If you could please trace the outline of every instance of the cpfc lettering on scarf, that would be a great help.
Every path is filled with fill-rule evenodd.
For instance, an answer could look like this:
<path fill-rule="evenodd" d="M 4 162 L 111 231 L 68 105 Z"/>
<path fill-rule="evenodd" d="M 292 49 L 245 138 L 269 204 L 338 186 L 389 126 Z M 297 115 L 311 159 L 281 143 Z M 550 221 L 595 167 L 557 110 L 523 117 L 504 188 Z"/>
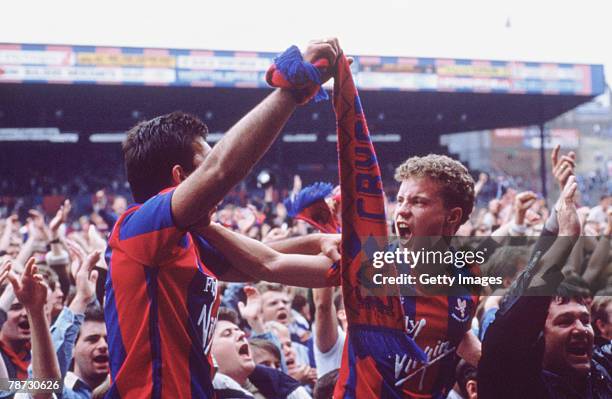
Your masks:
<path fill-rule="evenodd" d="M 342 55 L 338 61 L 334 89 L 334 106 L 337 122 L 339 166 L 341 192 L 342 256 L 340 271 L 342 289 L 349 328 L 338 381 L 333 397 L 384 398 L 401 398 L 407 396 L 403 386 L 397 386 L 396 353 L 418 362 L 427 362 L 427 356 L 406 333 L 403 309 L 397 288 L 390 286 L 378 291 L 368 291 L 361 284 L 365 274 L 376 271 L 371 266 L 372 253 L 387 247 L 388 243 L 383 189 L 380 170 L 361 104 L 351 73 L 347 59 Z"/>

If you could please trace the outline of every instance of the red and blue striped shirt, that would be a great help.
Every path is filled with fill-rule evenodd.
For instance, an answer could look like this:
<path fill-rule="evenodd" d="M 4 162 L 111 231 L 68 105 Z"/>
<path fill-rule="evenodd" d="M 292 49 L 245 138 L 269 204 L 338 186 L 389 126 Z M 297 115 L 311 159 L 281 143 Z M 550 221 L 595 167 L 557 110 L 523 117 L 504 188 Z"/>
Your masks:
<path fill-rule="evenodd" d="M 108 332 L 110 357 L 111 387 L 106 398 L 214 398 L 212 379 L 214 372 L 210 347 L 219 304 L 216 274 L 209 268 L 220 257 L 203 239 L 178 228 L 174 223 L 171 210 L 172 189 L 167 189 L 145 202 L 131 206 L 118 220 L 112 232 L 106 256 L 109 269 L 106 285 L 105 315 Z"/>

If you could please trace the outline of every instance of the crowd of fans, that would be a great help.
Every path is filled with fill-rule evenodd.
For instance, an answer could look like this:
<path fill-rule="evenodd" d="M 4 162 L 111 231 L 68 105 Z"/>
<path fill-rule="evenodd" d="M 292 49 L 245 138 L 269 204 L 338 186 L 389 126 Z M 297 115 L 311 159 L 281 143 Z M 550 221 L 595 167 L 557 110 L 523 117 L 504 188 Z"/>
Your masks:
<path fill-rule="evenodd" d="M 345 282 L 371 270 L 338 264 L 340 236 L 318 232 L 312 227 L 339 226 L 338 213 L 353 207 L 338 189 L 326 190 L 318 209 L 306 218 L 293 208 L 306 189 L 297 175 L 290 193 L 275 192 L 271 179 L 261 178 L 262 198 L 234 191 L 224 205 L 215 206 L 249 171 L 274 140 L 296 106 L 311 99 L 334 71 L 326 67 L 310 87 L 276 91 L 231 129 L 213 149 L 204 143 L 207 127 L 195 117 L 177 112 L 141 122 L 128 133 L 124 146 L 127 174 L 136 205 L 119 193 L 102 190 L 91 193 L 88 206 L 78 208 L 58 191 L 54 204 L 20 211 L 17 202 L 5 205 L 6 214 L 0 221 L 0 380 L 2 384 L 34 378 L 38 385 L 62 381 L 55 394 L 66 398 L 163 396 L 164 388 L 175 397 L 264 398 L 321 398 L 340 397 L 403 397 L 410 391 L 423 398 L 609 398 L 612 394 L 612 253 L 612 196 L 604 195 L 595 207 L 581 206 L 574 153 L 561 154 L 558 147 L 552 152 L 552 174 L 560 192 L 556 203 L 547 203 L 535 193 L 504 187 L 483 207 L 472 208 L 488 181 L 483 173 L 475 183 L 464 165 L 440 154 L 410 158 L 396 169 L 397 195 L 386 196 L 388 227 L 403 248 L 419 249 L 415 245 L 437 236 L 436 245 L 449 249 L 443 238 L 454 236 L 468 240 L 484 237 L 491 252 L 483 265 L 469 264 L 469 274 L 504 278 L 474 295 L 374 295 L 366 297 Z M 306 63 L 341 64 L 343 74 L 351 69 L 335 38 L 311 43 L 305 54 Z M 359 188 L 383 201 L 377 178 L 365 175 L 370 183 Z M 283 54 L 303 66 L 299 50 L 292 48 Z M 0 397 L 24 396 L 3 384 Z M 382 220 L 381 213 L 360 209 L 371 219 Z M 376 162 L 374 155 L 357 161 L 361 166 Z M 285 195 L 294 202 L 286 206 Z"/>
<path fill-rule="evenodd" d="M 102 311 L 107 265 L 103 255 L 107 247 L 106 239 L 117 218 L 126 210 L 128 203 L 124 196 L 101 190 L 91 195 L 91 213 L 75 214 L 67 197 L 55 214 L 45 215 L 41 209 L 30 209 L 25 221 L 10 211 L 0 221 L 0 241 L 2 294 L 0 298 L 0 351 L 4 365 L 0 365 L 0 375 L 15 379 L 25 379 L 34 375 L 43 378 L 49 362 L 48 356 L 54 356 L 64 381 L 64 397 L 100 397 L 107 386 L 109 362 L 106 328 Z M 263 381 L 272 382 L 279 393 L 284 387 L 282 378 L 258 375 L 258 365 L 278 370 L 299 382 L 299 387 L 283 394 L 289 397 L 330 397 L 340 366 L 346 323 L 341 293 L 335 288 L 306 289 L 262 282 L 256 284 L 226 283 L 221 285 L 222 301 L 212 343 L 212 353 L 218 365 L 216 383 L 222 390 L 266 397 Z M 595 345 L 608 346 L 612 337 L 612 255 L 610 244 L 612 229 L 612 196 L 604 195 L 595 207 L 578 207 L 583 239 L 575 246 L 563 271 L 567 281 L 587 300 L 590 310 L 590 322 L 595 333 Z M 461 226 L 457 236 L 538 236 L 550 214 L 548 205 L 533 192 L 520 192 L 508 187 L 500 197 L 490 200 L 486 207 L 476 208 L 468 221 Z M 216 212 L 215 221 L 240 233 L 264 242 L 270 242 L 313 233 L 314 229 L 302 220 L 289 217 L 278 192 L 271 186 L 265 188 L 263 198 L 243 198 L 243 207 L 236 195 Z M 504 276 L 508 286 L 528 261 L 528 252 L 518 247 L 500 247 L 486 266 L 495 274 Z M 451 397 L 476 398 L 477 372 L 474 366 L 462 361 L 457 368 L 457 383 Z M 502 286 L 501 291 L 483 299 L 474 326 L 481 337 L 492 316 L 491 309 L 498 309 Z M 43 346 L 37 340 L 51 340 L 56 354 L 35 351 Z M 487 183 L 486 175 L 481 174 L 475 186 L 476 194 Z M 290 197 L 302 189 L 300 177 L 296 175 Z M 396 203 L 391 197 L 388 202 L 388 214 L 392 214 Z M 42 276 L 42 280 L 33 277 L 33 269 Z M 610 372 L 611 359 L 608 355 L 606 364 Z"/>

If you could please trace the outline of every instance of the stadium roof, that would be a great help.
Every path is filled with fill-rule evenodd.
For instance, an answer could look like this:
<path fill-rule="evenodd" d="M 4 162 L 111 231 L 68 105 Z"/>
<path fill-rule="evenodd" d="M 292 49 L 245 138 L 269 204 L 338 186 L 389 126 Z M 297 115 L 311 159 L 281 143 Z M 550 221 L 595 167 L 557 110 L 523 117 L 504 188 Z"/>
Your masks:
<path fill-rule="evenodd" d="M 126 130 L 138 117 L 148 117 L 179 109 L 202 115 L 209 112 L 217 120 L 216 129 L 226 129 L 267 93 L 264 74 L 276 54 L 269 53 L 77 46 L 15 44 L 0 44 L 0 127 L 53 126 L 53 122 L 61 119 L 62 129 L 93 132 Z M 433 134 L 541 124 L 603 93 L 605 86 L 603 66 L 597 65 L 394 57 L 356 56 L 352 68 L 370 124 L 380 130 L 408 135 L 415 131 Z M 299 111 L 288 128 L 295 131 L 333 130 L 333 116 L 330 103 L 310 105 Z"/>

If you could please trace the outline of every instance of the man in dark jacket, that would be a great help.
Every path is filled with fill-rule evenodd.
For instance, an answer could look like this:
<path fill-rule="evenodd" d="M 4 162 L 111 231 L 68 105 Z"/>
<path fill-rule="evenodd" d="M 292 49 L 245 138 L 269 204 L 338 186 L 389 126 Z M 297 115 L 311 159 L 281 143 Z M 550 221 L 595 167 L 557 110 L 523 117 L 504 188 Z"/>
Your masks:
<path fill-rule="evenodd" d="M 535 296 L 523 296 L 507 309 L 500 309 L 483 342 L 483 354 L 479 368 L 479 398 L 539 398 L 612 398 L 612 379 L 602 364 L 593 357 L 593 330 L 589 321 L 590 315 L 587 305 L 579 298 Z"/>
<path fill-rule="evenodd" d="M 590 310 L 583 300 L 559 289 L 560 296 L 552 296 L 551 288 L 556 290 L 563 277 L 560 271 L 580 231 L 575 208 L 574 196 L 576 188 L 575 180 L 572 176 L 566 184 L 557 212 L 559 227 L 559 235 L 551 247 L 536 249 L 530 263 L 511 288 L 511 292 L 501 306 L 483 341 L 483 349 L 478 371 L 478 398 L 510 399 L 581 398 L 597 399 L 612 398 L 612 378 L 599 361 L 593 357 L 594 335 L 590 320 Z M 543 274 L 542 279 L 546 284 L 542 286 L 532 277 L 537 274 Z"/>

